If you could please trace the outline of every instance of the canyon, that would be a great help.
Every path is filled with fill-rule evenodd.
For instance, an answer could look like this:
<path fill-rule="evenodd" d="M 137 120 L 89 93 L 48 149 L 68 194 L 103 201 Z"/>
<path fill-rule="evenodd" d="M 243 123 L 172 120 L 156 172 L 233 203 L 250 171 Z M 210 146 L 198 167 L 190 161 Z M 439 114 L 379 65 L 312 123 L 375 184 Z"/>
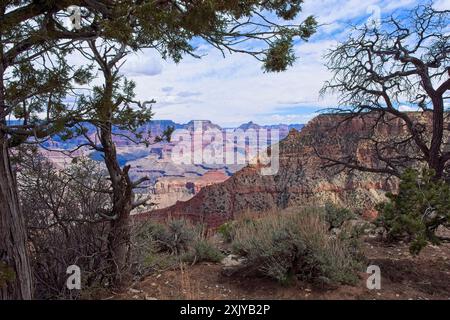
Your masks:
<path fill-rule="evenodd" d="M 372 145 L 365 137 L 370 133 L 388 140 L 406 134 L 406 128 L 400 120 L 393 118 L 377 123 L 377 116 L 368 114 L 354 117 L 346 122 L 342 122 L 346 116 L 340 115 L 322 114 L 311 121 L 300 131 L 292 129 L 286 138 L 279 143 L 279 171 L 274 175 L 260 175 L 261 165 L 249 165 L 237 172 L 224 182 L 203 188 L 198 194 L 188 201 L 180 201 L 170 207 L 141 214 L 138 219 L 153 219 L 186 218 L 194 222 L 204 223 L 212 227 L 217 227 L 226 222 L 234 219 L 246 212 L 261 212 L 299 206 L 321 206 L 328 202 L 355 210 L 368 219 L 373 219 L 377 214 L 374 208 L 378 203 L 386 200 L 385 192 L 395 192 L 398 187 L 398 179 L 393 176 L 355 170 L 346 170 L 341 166 L 329 166 L 328 161 L 318 155 L 327 155 L 337 159 L 351 156 L 367 166 L 374 167 L 381 165 Z"/>
<path fill-rule="evenodd" d="M 285 138 L 291 129 L 301 130 L 304 126 L 300 124 L 287 125 L 283 124 L 262 126 L 252 122 L 244 124 L 235 128 L 222 128 L 218 125 L 208 120 L 198 121 L 191 121 L 185 124 L 181 124 L 168 120 L 154 120 L 138 129 L 151 143 L 147 146 L 143 144 L 136 144 L 125 137 L 131 135 L 124 130 L 114 129 L 114 140 L 117 149 L 120 166 L 128 165 L 131 167 L 130 176 L 135 180 L 145 177 L 151 178 L 136 192 L 143 196 L 152 195 L 153 209 L 160 209 L 168 207 L 180 201 L 187 201 L 200 192 L 203 188 L 226 181 L 236 172 L 243 168 L 246 164 L 232 163 L 193 163 L 178 163 L 172 158 L 173 151 L 181 142 L 173 138 L 170 142 L 158 140 L 169 127 L 176 129 L 175 136 L 177 132 L 185 133 L 189 136 L 194 137 L 194 132 L 199 126 L 203 132 L 213 131 L 223 133 L 224 140 L 218 144 L 223 150 L 228 149 L 239 155 L 245 155 L 248 147 L 244 142 L 234 139 L 234 134 L 250 132 L 258 132 L 258 130 L 277 131 L 277 136 L 273 143 Z M 81 137 L 65 140 L 55 136 L 43 143 L 40 152 L 53 163 L 56 168 L 62 168 L 71 164 L 74 158 L 81 157 L 87 157 L 102 163 L 102 155 L 86 148 L 76 148 L 85 142 L 85 138 Z M 95 129 L 87 124 L 89 140 L 97 141 Z M 202 149 L 212 146 L 213 142 L 200 136 Z M 232 133 L 232 139 L 227 138 L 226 133 Z"/>

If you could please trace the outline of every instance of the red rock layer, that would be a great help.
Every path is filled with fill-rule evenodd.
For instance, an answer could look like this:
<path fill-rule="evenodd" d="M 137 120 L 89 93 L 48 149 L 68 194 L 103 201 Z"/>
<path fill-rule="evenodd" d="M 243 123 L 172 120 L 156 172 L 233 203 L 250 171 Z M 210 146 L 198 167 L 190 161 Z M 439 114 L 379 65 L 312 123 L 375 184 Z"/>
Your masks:
<path fill-rule="evenodd" d="M 193 221 L 206 223 L 212 227 L 216 227 L 246 211 L 265 211 L 297 206 L 322 205 L 327 202 L 332 202 L 346 207 L 362 209 L 368 217 L 373 218 L 373 206 L 384 199 L 385 191 L 396 191 L 397 181 L 378 174 L 355 171 L 343 171 L 336 167 L 324 167 L 326 162 L 317 157 L 315 150 L 326 156 L 337 158 L 347 155 L 353 155 L 362 163 L 368 166 L 380 165 L 373 151 L 373 146 L 361 137 L 375 134 L 380 137 L 400 136 L 405 133 L 405 128 L 400 121 L 394 119 L 378 126 L 371 132 L 369 128 L 375 123 L 375 115 L 367 115 L 355 118 L 342 125 L 338 125 L 343 118 L 336 115 L 322 115 L 312 120 L 301 132 L 293 130 L 280 144 L 280 168 L 278 174 L 271 176 L 262 176 L 258 167 L 246 167 L 224 182 L 203 188 L 196 196 L 186 202 L 179 202 L 168 208 L 140 215 L 138 219 L 152 218 L 162 220 L 171 217 L 183 217 Z"/>

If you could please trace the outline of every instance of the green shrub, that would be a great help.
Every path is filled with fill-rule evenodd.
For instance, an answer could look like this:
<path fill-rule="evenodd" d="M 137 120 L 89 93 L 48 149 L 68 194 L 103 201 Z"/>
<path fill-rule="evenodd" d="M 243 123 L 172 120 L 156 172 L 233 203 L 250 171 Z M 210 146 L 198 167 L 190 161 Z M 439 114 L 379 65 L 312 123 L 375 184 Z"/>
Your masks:
<path fill-rule="evenodd" d="M 179 255 L 188 250 L 194 241 L 196 237 L 196 231 L 194 227 L 189 223 L 185 220 L 171 220 L 163 227 L 159 226 L 154 234 L 154 239 L 162 251 L 167 251 L 175 255 Z"/>
<path fill-rule="evenodd" d="M 225 223 L 218 228 L 217 231 L 222 237 L 225 242 L 230 243 L 232 242 L 235 236 L 235 232 L 240 226 L 248 224 L 253 224 L 258 217 L 266 215 L 272 213 L 259 213 L 257 214 L 249 212 L 245 212 L 234 220 Z"/>
<path fill-rule="evenodd" d="M 331 203 L 327 203 L 325 206 L 324 214 L 325 220 L 329 225 L 329 230 L 336 228 L 341 228 L 344 223 L 355 218 L 355 216 L 351 210 L 344 208 L 337 207 L 337 206 Z"/>
<path fill-rule="evenodd" d="M 210 240 L 204 237 L 201 226 L 195 226 L 184 220 L 172 220 L 164 224 L 149 221 L 138 227 L 134 234 L 134 248 L 133 252 L 135 268 L 140 273 L 148 273 L 149 271 L 167 269 L 177 265 L 181 262 L 186 262 L 195 263 L 207 261 L 212 262 L 219 262 L 223 257 L 222 253 L 214 245 Z"/>
<path fill-rule="evenodd" d="M 135 241 L 138 245 L 147 247 L 147 249 L 153 252 L 163 252 L 171 254 L 178 255 L 188 250 L 198 235 L 198 229 L 185 220 L 170 220 L 165 224 L 149 221 L 139 226 L 135 232 Z"/>
<path fill-rule="evenodd" d="M 177 266 L 179 262 L 179 260 L 177 256 L 163 252 L 159 252 L 155 251 L 153 252 L 148 252 L 143 258 L 143 266 L 148 270 L 165 270 L 170 269 Z"/>
<path fill-rule="evenodd" d="M 450 185 L 442 180 L 435 180 L 433 170 L 424 170 L 421 172 L 410 169 L 405 171 L 400 182 L 398 195 L 386 194 L 390 201 L 379 205 L 378 209 L 381 214 L 376 222 L 387 230 L 389 239 L 394 241 L 402 239 L 410 242 L 410 251 L 414 254 L 419 254 L 422 249 L 429 243 L 438 244 L 442 241 L 435 233 L 439 226 L 448 226 L 450 214 Z"/>
<path fill-rule="evenodd" d="M 212 262 L 216 263 L 221 261 L 225 257 L 219 249 L 215 247 L 213 243 L 207 239 L 199 238 L 194 243 L 192 247 L 183 257 L 183 261 L 192 263 L 207 262 Z"/>
<path fill-rule="evenodd" d="M 284 283 L 288 283 L 295 278 L 316 283 L 329 284 L 335 284 L 339 283 L 352 284 L 357 281 L 357 270 L 361 268 L 360 253 L 355 241 L 349 241 L 349 237 L 340 236 L 336 237 L 331 236 L 327 224 L 324 219 L 323 210 L 307 209 L 300 212 L 286 214 L 272 215 L 256 220 L 251 224 L 241 224 L 235 231 L 235 236 L 232 246 L 235 253 L 246 257 L 247 261 L 246 267 Z"/>
<path fill-rule="evenodd" d="M 235 224 L 234 222 L 228 222 L 226 223 L 225 223 L 218 228 L 217 231 L 227 243 L 231 243 L 233 239 L 234 235 L 233 236 Z"/>

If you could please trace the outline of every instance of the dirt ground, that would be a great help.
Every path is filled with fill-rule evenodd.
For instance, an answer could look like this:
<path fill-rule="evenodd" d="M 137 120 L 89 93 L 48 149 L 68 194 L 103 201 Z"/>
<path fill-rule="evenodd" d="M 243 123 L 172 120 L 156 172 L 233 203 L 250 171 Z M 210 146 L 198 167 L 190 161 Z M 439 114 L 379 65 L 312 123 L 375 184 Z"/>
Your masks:
<path fill-rule="evenodd" d="M 125 292 L 111 295 L 108 299 L 132 299 L 161 300 L 187 299 L 202 300 L 242 300 L 265 299 L 275 300 L 282 299 L 294 300 L 305 299 L 313 299 L 317 300 L 328 299 L 348 300 L 357 299 L 399 299 L 404 300 L 411 299 L 450 300 L 450 245 L 446 244 L 439 247 L 429 246 L 418 257 L 414 257 L 409 254 L 408 247 L 402 244 L 393 246 L 373 240 L 367 240 L 364 246 L 365 253 L 368 260 L 367 264 L 380 266 L 381 272 L 381 290 L 368 290 L 366 284 L 369 274 L 361 273 L 359 283 L 355 286 L 342 286 L 331 289 L 318 288 L 302 282 L 298 282 L 290 286 L 283 286 L 272 280 L 264 278 L 246 277 L 235 275 L 228 277 L 221 274 L 221 264 L 204 263 L 155 274 L 147 278 Z"/>

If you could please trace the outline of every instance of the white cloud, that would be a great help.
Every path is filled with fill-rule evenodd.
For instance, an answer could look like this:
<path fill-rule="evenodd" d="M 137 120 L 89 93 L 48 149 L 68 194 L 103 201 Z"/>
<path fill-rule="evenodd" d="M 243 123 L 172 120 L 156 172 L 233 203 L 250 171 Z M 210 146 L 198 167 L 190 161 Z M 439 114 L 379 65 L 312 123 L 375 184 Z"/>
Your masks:
<path fill-rule="evenodd" d="M 122 70 L 125 73 L 129 75 L 139 75 L 154 76 L 160 74 L 162 71 L 162 65 L 160 57 L 150 50 L 145 50 L 145 51 L 128 56 Z"/>
<path fill-rule="evenodd" d="M 307 43 L 302 42 L 295 47 L 296 54 L 299 58 L 295 65 L 285 73 L 273 74 L 263 73 L 260 62 L 249 56 L 238 54 L 228 55 L 225 60 L 218 51 L 206 46 L 200 48 L 201 52 L 208 55 L 199 60 L 188 56 L 178 65 L 171 62 L 163 61 L 153 51 L 146 51 L 128 61 L 124 70 L 127 75 L 137 82 L 137 97 L 142 100 L 157 99 L 154 109 L 157 119 L 170 119 L 181 122 L 186 122 L 193 119 L 209 119 L 224 126 L 235 125 L 252 120 L 262 123 L 281 122 L 294 122 L 305 121 L 313 115 L 311 108 L 326 108 L 336 106 L 337 100 L 333 96 L 320 97 L 319 92 L 325 81 L 330 78 L 330 74 L 324 66 L 323 56 L 326 51 L 348 34 L 350 23 L 360 23 L 369 18 L 371 6 L 379 6 L 382 15 L 388 14 L 393 10 L 413 5 L 415 0 L 370 0 L 366 1 L 354 0 L 306 0 L 301 19 L 310 14 L 315 15 L 323 26 L 315 36 Z"/>
<path fill-rule="evenodd" d="M 304 124 L 306 123 L 315 117 L 319 115 L 319 113 L 312 113 L 308 114 L 299 114 L 277 115 L 273 115 L 267 118 L 268 121 L 267 124 L 290 123 L 288 124 L 293 123 Z"/>
<path fill-rule="evenodd" d="M 273 120 L 273 113 L 280 104 L 285 104 L 297 109 L 303 107 L 327 107 L 336 103 L 334 98 L 319 99 L 319 92 L 324 82 L 330 75 L 323 65 L 321 58 L 326 49 L 335 42 L 331 39 L 308 43 L 302 43 L 296 47 L 296 54 L 300 57 L 294 67 L 283 73 L 275 74 L 263 72 L 260 63 L 250 56 L 235 54 L 223 59 L 219 52 L 211 50 L 208 55 L 201 60 L 187 58 L 178 65 L 168 62 L 163 62 L 163 69 L 161 74 L 157 76 L 131 76 L 137 83 L 138 98 L 146 100 L 154 98 L 158 101 L 154 106 L 157 119 L 168 118 L 183 122 L 193 119 L 208 119 L 227 126 L 258 119 L 267 123 Z M 294 118 L 284 116 L 286 121 L 293 122 Z"/>
<path fill-rule="evenodd" d="M 406 112 L 412 112 L 419 111 L 419 108 L 418 107 L 414 107 L 405 105 L 401 105 L 399 108 L 399 111 Z"/>
<path fill-rule="evenodd" d="M 437 10 L 450 10 L 450 0 L 439 0 L 434 2 L 434 8 Z"/>

